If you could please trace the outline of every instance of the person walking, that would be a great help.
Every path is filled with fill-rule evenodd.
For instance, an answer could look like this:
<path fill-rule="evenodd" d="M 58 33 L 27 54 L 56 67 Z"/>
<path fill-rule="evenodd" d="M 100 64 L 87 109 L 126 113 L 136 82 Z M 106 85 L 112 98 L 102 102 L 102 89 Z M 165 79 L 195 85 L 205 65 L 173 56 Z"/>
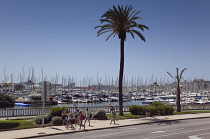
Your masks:
<path fill-rule="evenodd" d="M 74 116 L 76 124 L 75 122 L 75 125 L 79 124 L 78 123 L 79 113 L 80 115 L 79 109 L 75 106 Z"/>
<path fill-rule="evenodd" d="M 84 127 L 86 123 L 87 120 L 89 122 L 89 126 L 90 126 L 90 122 L 91 114 L 88 109 L 87 107 L 85 117 Z"/>
<path fill-rule="evenodd" d="M 66 108 L 63 108 L 61 113 L 62 121 L 63 125 L 66 125 L 66 122 L 67 110 L 64 109 Z"/>
<path fill-rule="evenodd" d="M 112 124 L 113 121 L 115 125 L 116 124 L 115 119 L 116 117 L 115 110 L 112 106 L 110 110 L 111 120 L 110 124 Z"/>
<path fill-rule="evenodd" d="M 80 110 L 79 114 L 79 117 L 78 122 L 80 126 L 79 129 L 80 130 L 82 126 L 83 126 L 85 130 L 85 125 L 82 124 L 84 119 L 84 116 Z"/>
<path fill-rule="evenodd" d="M 67 120 L 67 124 L 66 129 L 69 129 L 69 124 L 73 130 L 74 129 L 74 125 L 72 124 L 75 124 L 75 118 L 73 118 L 73 113 L 69 111 L 68 110 L 67 118 L 68 116 Z"/>

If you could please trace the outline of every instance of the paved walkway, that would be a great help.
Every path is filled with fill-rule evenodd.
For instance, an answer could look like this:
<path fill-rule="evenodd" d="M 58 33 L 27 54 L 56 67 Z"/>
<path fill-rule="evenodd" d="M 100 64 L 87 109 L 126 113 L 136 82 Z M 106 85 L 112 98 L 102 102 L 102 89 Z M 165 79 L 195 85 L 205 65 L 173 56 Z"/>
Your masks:
<path fill-rule="evenodd" d="M 85 129 L 86 131 L 91 130 L 96 130 L 110 128 L 120 127 L 133 125 L 137 125 L 151 123 L 166 121 L 176 120 L 193 119 L 204 118 L 209 117 L 210 119 L 210 113 L 200 113 L 196 114 L 190 114 L 176 115 L 162 116 L 158 116 L 142 118 L 133 119 L 117 120 L 115 125 L 113 124 L 110 125 L 110 120 L 91 120 L 91 126 L 88 126 L 88 124 L 86 124 L 86 128 Z M 43 136 L 57 135 L 60 134 L 75 132 L 80 132 L 84 131 L 84 129 L 78 130 L 79 126 L 76 127 L 76 129 L 68 129 L 68 130 L 63 126 L 49 126 L 51 127 L 25 129 L 17 130 L 6 131 L 0 132 L 0 137 L 3 139 L 13 139 L 33 138 Z"/>

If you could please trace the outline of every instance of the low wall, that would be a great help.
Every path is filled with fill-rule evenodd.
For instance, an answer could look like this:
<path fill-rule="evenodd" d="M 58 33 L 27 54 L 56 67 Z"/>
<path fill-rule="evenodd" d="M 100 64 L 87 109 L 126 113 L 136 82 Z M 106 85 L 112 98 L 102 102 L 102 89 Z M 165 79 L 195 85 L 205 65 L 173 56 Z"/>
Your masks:
<path fill-rule="evenodd" d="M 180 106 L 182 107 L 182 110 L 210 110 L 210 104 L 191 104 L 189 105 L 184 105 Z"/>

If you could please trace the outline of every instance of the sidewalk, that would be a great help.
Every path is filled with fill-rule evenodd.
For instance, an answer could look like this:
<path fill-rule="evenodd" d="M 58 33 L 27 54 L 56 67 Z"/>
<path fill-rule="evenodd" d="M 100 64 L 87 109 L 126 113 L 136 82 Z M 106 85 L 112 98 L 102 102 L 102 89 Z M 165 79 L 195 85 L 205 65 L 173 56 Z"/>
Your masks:
<path fill-rule="evenodd" d="M 210 119 L 210 113 L 199 113 L 197 114 L 190 114 L 176 115 L 162 116 L 158 116 L 142 118 L 132 119 L 116 120 L 116 124 L 115 125 L 113 124 L 110 125 L 110 120 L 91 120 L 91 127 L 90 125 L 89 127 L 87 122 L 86 125 L 85 131 L 96 130 L 104 129 L 109 128 L 121 127 L 125 126 L 138 125 L 143 124 L 160 122 L 167 121 L 179 120 L 190 119 L 206 118 L 209 117 Z M 0 137 L 4 139 L 17 139 L 22 138 L 20 139 L 27 138 L 33 138 L 43 136 L 48 136 L 61 134 L 75 132 L 80 132 L 84 131 L 84 129 L 78 130 L 79 126 L 77 126 L 75 130 L 70 129 L 66 130 L 64 126 L 49 126 L 51 127 L 25 129 L 17 130 L 6 131 L 0 132 Z"/>

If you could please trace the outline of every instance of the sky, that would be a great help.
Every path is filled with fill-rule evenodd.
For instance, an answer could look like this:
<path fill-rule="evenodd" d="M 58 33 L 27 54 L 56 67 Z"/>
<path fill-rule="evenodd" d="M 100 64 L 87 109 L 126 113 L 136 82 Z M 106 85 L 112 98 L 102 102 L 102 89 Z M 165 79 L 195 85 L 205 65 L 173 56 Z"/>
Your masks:
<path fill-rule="evenodd" d="M 189 79 L 202 78 L 206 80 L 210 80 L 210 61 L 209 57 L 210 49 L 209 45 L 210 43 L 210 1 L 208 0 L 111 0 L 0 0 L 0 81 L 5 81 L 5 74 L 8 78 L 8 82 L 12 73 L 13 80 L 18 81 L 21 75 L 26 77 L 31 75 L 31 69 L 34 69 L 34 73 L 37 78 L 42 78 L 42 73 L 49 78 L 59 75 L 61 82 L 61 77 L 71 77 L 77 80 L 81 80 L 87 77 L 95 79 L 98 77 L 105 78 L 117 78 L 119 73 L 120 53 L 120 41 L 117 36 L 106 41 L 109 33 L 97 37 L 97 30 L 95 26 L 101 25 L 99 20 L 104 13 L 114 5 L 132 5 L 135 11 L 142 11 L 137 15 L 143 18 L 137 22 L 149 26 L 149 30 L 142 32 L 146 39 L 146 43 L 137 37 L 134 39 L 128 34 L 125 44 L 125 65 L 124 70 L 125 78 L 130 79 L 139 77 L 143 80 L 152 77 L 155 79 L 170 79 L 170 76 L 166 73 L 167 71 L 174 75 L 176 74 L 176 68 L 182 69 L 188 68 L 183 75 L 184 79 Z"/>

